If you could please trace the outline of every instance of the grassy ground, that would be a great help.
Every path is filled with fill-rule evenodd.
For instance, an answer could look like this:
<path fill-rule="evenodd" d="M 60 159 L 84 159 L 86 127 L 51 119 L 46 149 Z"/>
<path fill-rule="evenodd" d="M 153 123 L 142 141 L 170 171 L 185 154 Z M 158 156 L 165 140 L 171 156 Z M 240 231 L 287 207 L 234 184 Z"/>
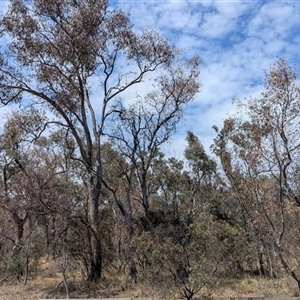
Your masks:
<path fill-rule="evenodd" d="M 297 296 L 298 293 L 295 285 L 288 280 L 284 279 L 272 281 L 263 279 L 255 279 L 250 278 L 246 279 L 228 282 L 228 286 L 219 287 L 218 291 L 214 293 L 214 297 L 259 297 L 266 296 L 270 297 L 275 296 Z M 49 292 L 54 289 L 59 282 L 59 280 L 54 280 L 50 278 L 39 278 L 30 281 L 25 285 L 21 282 L 16 282 L 2 283 L 0 287 L 0 299 L 11 300 L 18 300 L 22 299 L 27 300 L 36 300 L 50 296 Z M 126 292 L 120 293 L 118 297 L 133 297 L 146 296 L 153 297 L 153 300 L 159 300 L 167 297 L 163 291 L 155 290 L 139 285 L 136 289 Z M 59 292 L 62 298 L 66 298 L 62 289 Z M 72 297 L 76 297 L 76 293 L 71 294 Z M 106 297 L 110 295 L 105 295 Z"/>
<path fill-rule="evenodd" d="M 41 265 L 36 277 L 29 279 L 25 286 L 22 278 L 19 282 L 16 278 L 11 277 L 0 283 L 0 300 L 35 300 L 50 297 L 56 297 L 67 298 L 58 265 L 44 261 Z M 218 285 L 213 295 L 216 297 L 255 297 L 290 296 L 300 296 L 296 285 L 292 279 L 287 277 L 274 280 L 256 277 L 249 277 L 243 279 L 235 280 L 223 279 Z M 76 296 L 87 297 L 151 297 L 155 300 L 170 299 L 174 299 L 174 295 L 168 289 L 155 288 L 149 284 L 138 284 L 132 289 L 125 289 L 121 282 L 113 282 L 110 280 L 105 280 L 98 286 L 87 286 L 81 283 L 77 279 L 76 286 L 72 282 L 76 281 L 75 278 L 69 278 L 70 297 L 76 298 Z"/>

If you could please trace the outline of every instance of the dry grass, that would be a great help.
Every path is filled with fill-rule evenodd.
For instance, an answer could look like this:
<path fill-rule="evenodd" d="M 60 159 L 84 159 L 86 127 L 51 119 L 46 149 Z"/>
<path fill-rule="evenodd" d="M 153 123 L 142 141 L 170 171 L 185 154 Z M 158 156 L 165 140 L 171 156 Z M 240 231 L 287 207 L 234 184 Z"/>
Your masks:
<path fill-rule="evenodd" d="M 249 277 L 249 278 L 230 280 L 224 280 L 215 292 L 213 296 L 218 297 L 282 297 L 286 296 L 290 297 L 295 296 L 299 296 L 299 292 L 296 284 L 294 280 L 289 277 L 284 277 L 280 279 L 269 279 L 258 277 Z"/>
<path fill-rule="evenodd" d="M 62 283 L 55 291 L 54 289 L 62 280 L 58 264 L 44 260 L 40 264 L 37 277 L 29 279 L 26 285 L 22 282 L 14 278 L 10 278 L 0 284 L 0 300 L 17 300 L 21 299 L 28 300 L 36 300 L 50 296 L 66 298 L 66 294 Z M 170 293 L 170 289 L 156 287 L 148 283 L 140 284 L 133 287 L 128 285 L 126 290 L 124 284 L 125 280 L 121 278 L 119 281 L 113 280 L 114 274 L 107 274 L 103 281 L 98 285 L 92 285 L 86 286 L 79 278 L 80 276 L 69 278 L 70 283 L 71 297 L 81 296 L 82 297 L 139 297 L 152 297 L 153 300 L 174 299 L 174 293 Z M 249 277 L 249 278 L 230 280 L 223 280 L 219 283 L 217 288 L 213 295 L 215 297 L 261 297 L 284 296 L 299 296 L 297 286 L 291 278 L 284 278 L 273 280 L 256 277 Z"/>

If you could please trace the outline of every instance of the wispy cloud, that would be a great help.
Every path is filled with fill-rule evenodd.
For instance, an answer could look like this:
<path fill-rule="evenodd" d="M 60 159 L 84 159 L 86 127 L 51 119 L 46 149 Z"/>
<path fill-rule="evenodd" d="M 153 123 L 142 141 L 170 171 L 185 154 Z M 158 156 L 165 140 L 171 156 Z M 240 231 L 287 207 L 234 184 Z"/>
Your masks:
<path fill-rule="evenodd" d="M 187 129 L 197 134 L 207 150 L 215 137 L 215 133 L 212 129 L 213 124 L 221 128 L 223 121 L 234 109 L 232 98 L 243 98 L 251 95 L 256 97 L 263 89 L 264 71 L 279 57 L 284 57 L 292 64 L 296 64 L 300 71 L 299 49 L 300 39 L 300 1 L 212 1 L 170 1 L 161 0 L 149 1 L 114 0 L 110 3 L 128 12 L 136 29 L 153 28 L 169 39 L 172 43 L 182 50 L 184 56 L 189 57 L 198 53 L 204 60 L 200 77 L 202 89 L 194 103 L 186 107 L 184 118 L 171 142 L 165 148 L 169 155 L 181 157 L 185 146 L 185 137 Z M 144 88 L 138 88 L 127 94 L 125 98 L 133 100 L 137 93 L 142 93 Z"/>
<path fill-rule="evenodd" d="M 159 31 L 188 56 L 199 54 L 204 60 L 200 79 L 202 83 L 202 91 L 198 96 L 194 103 L 186 108 L 184 120 L 180 125 L 176 134 L 167 148 L 171 149 L 169 155 L 177 155 L 181 158 L 185 145 L 185 131 L 190 130 L 197 134 L 207 150 L 212 142 L 215 135 L 212 126 L 222 127 L 223 120 L 235 109 L 232 104 L 232 99 L 238 97 L 242 99 L 250 95 L 257 96 L 263 89 L 264 70 L 268 68 L 278 57 L 284 57 L 292 64 L 300 65 L 299 57 L 300 27 L 300 1 L 242 1 L 141 1 L 137 2 L 125 1 L 118 1 L 119 7 L 129 12 L 134 24 L 139 28 L 150 27 Z"/>

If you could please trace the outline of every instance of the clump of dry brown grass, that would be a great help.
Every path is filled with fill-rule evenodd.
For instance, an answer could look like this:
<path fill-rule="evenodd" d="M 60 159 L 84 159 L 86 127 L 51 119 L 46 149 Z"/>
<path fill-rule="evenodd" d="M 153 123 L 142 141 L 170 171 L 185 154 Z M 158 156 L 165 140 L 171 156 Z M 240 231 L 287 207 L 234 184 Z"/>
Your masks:
<path fill-rule="evenodd" d="M 85 298 L 128 297 L 132 298 L 137 297 L 150 297 L 154 300 L 170 300 L 175 298 L 176 294 L 167 283 L 154 283 L 147 279 L 140 283 L 135 285 L 129 284 L 125 274 L 121 274 L 116 270 L 112 270 L 104 274 L 103 279 L 99 284 L 91 283 L 87 283 L 78 272 L 68 274 L 68 285 L 71 297 L 75 298 L 80 296 Z M 39 265 L 38 273 L 34 276 L 30 277 L 26 285 L 12 276 L 0 283 L 0 299 L 11 300 L 17 300 L 22 299 L 27 300 L 36 300 L 49 297 L 66 297 L 66 292 L 62 280 L 62 275 L 58 261 L 43 259 Z M 268 279 L 260 277 L 250 277 L 240 279 L 224 279 L 220 280 L 212 296 L 215 297 L 261 297 L 284 296 L 299 296 L 297 285 L 290 277 L 284 276 L 279 279 Z"/>
<path fill-rule="evenodd" d="M 222 280 L 219 285 L 217 290 L 213 294 L 214 297 L 264 297 L 297 296 L 298 290 L 297 285 L 290 277 L 284 276 L 279 279 L 270 279 L 262 277 L 257 276 L 255 277 L 249 277 L 241 279 L 234 279 Z"/>

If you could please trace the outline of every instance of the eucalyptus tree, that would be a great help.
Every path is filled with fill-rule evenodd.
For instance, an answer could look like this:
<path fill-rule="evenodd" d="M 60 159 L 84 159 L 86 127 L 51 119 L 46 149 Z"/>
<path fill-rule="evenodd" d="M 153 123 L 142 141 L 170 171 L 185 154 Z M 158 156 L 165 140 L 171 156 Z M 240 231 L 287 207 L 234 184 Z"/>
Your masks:
<path fill-rule="evenodd" d="M 78 148 L 80 160 L 86 170 L 86 183 L 89 193 L 88 201 L 89 213 L 88 227 L 90 232 L 92 260 L 88 280 L 97 281 L 101 278 L 102 264 L 101 233 L 103 229 L 99 224 L 99 203 L 104 183 L 101 147 L 103 132 L 115 113 L 116 101 L 125 97 L 125 92 L 132 91 L 134 86 L 149 78 L 148 74 L 152 74 L 154 86 L 152 98 L 156 99 L 155 92 L 164 93 L 164 101 L 177 97 L 178 105 L 190 101 L 198 90 L 197 86 L 198 66 L 194 61 L 183 63 L 178 52 L 168 41 L 152 30 L 145 30 L 141 32 L 135 32 L 127 14 L 112 7 L 104 0 L 73 1 L 69 0 L 51 1 L 46 0 L 26 1 L 10 0 L 7 13 L 0 20 L 1 32 L 9 42 L 7 49 L 2 49 L 0 57 L 0 99 L 3 104 L 17 102 L 41 105 L 55 116 L 58 125 L 68 128 L 74 139 Z M 186 96 L 186 86 L 190 88 L 190 93 Z"/>
<path fill-rule="evenodd" d="M 198 69 L 202 62 L 199 57 L 195 57 L 189 61 L 181 64 L 169 72 L 169 77 L 164 76 L 156 79 L 155 89 L 143 96 L 138 95 L 136 103 L 126 106 L 120 101 L 117 106 L 118 112 L 118 118 L 112 131 L 108 135 L 112 140 L 118 149 L 134 167 L 140 187 L 141 198 L 140 200 L 146 217 L 148 217 L 150 208 L 149 197 L 151 193 L 151 168 L 155 159 L 159 156 L 159 149 L 163 144 L 167 142 L 175 131 L 176 127 L 182 116 L 183 110 L 183 106 L 191 101 L 199 90 L 199 84 L 196 79 L 199 74 Z"/>
<path fill-rule="evenodd" d="M 43 124 L 45 117 L 42 113 L 31 109 L 30 111 L 24 112 L 14 112 L 4 125 L 3 132 L 0 139 L 1 171 L 1 197 L 2 203 L 1 208 L 5 210 L 10 216 L 15 224 L 17 229 L 16 239 L 12 239 L 15 248 L 18 249 L 23 238 L 25 222 L 28 220 L 32 205 L 27 196 L 31 193 L 23 189 L 28 183 L 28 191 L 32 186 L 28 181 L 30 177 L 27 172 L 27 169 L 33 166 L 33 160 L 29 157 L 33 150 L 32 143 L 43 130 Z"/>
<path fill-rule="evenodd" d="M 3 224 L 1 228 L 1 238 L 7 240 L 5 249 L 9 258 L 5 264 L 12 265 L 18 262 L 20 269 L 14 272 L 24 272 L 24 266 L 27 276 L 29 260 L 33 255 L 35 260 L 52 248 L 53 252 L 57 251 L 55 236 L 58 232 L 62 232 L 66 219 L 70 216 L 75 195 L 71 186 L 66 180 L 66 171 L 63 165 L 65 159 L 57 149 L 51 140 L 43 136 L 48 120 L 41 110 L 28 109 L 30 110 L 15 111 L 10 115 L 4 125 L 3 132 L 0 138 L 0 166 L 1 220 Z M 40 249 L 38 251 L 32 249 Z"/>
<path fill-rule="evenodd" d="M 127 175 L 123 185 L 126 190 L 126 197 L 117 197 L 116 189 L 114 192 L 115 201 L 126 221 L 128 228 L 128 234 L 131 240 L 133 233 L 132 222 L 133 208 L 133 201 L 141 204 L 146 218 L 148 219 L 151 211 L 150 202 L 150 196 L 156 192 L 153 168 L 154 163 L 159 155 L 159 147 L 169 140 L 171 136 L 175 131 L 178 123 L 182 115 L 182 106 L 192 100 L 199 89 L 199 83 L 195 80 L 198 75 L 197 69 L 202 62 L 197 56 L 190 61 L 177 67 L 173 70 L 170 70 L 169 79 L 164 76 L 156 80 L 155 90 L 148 93 L 143 97 L 138 95 L 138 102 L 127 106 L 119 102 L 116 108 L 118 114 L 114 119 L 114 126 L 110 132 L 104 132 L 109 136 L 117 151 L 121 153 L 126 160 L 128 164 L 127 170 L 121 171 Z M 130 250 L 130 260 L 132 280 L 136 282 L 136 270 L 133 258 L 133 247 Z M 194 65 L 192 69 L 188 71 L 183 71 L 188 69 L 190 65 Z M 135 195 L 138 189 L 139 196 Z"/>
<path fill-rule="evenodd" d="M 184 155 L 187 161 L 189 172 L 190 179 L 189 181 L 190 189 L 189 197 L 191 204 L 191 213 L 196 214 L 194 213 L 200 210 L 206 209 L 210 206 L 213 199 L 217 197 L 218 191 L 220 185 L 220 181 L 217 172 L 217 165 L 215 161 L 208 156 L 202 144 L 194 133 L 188 131 L 187 134 L 186 140 L 188 144 L 184 151 Z"/>
<path fill-rule="evenodd" d="M 268 258 L 272 258 L 274 248 L 286 272 L 296 280 L 300 289 L 300 274 L 293 267 L 298 260 L 299 253 L 296 246 L 299 240 L 299 236 L 293 225 L 298 224 L 299 204 L 298 192 L 299 188 L 300 145 L 299 140 L 300 104 L 299 100 L 300 90 L 295 71 L 283 59 L 279 59 L 266 73 L 265 90 L 260 97 L 247 99 L 246 102 L 238 102 L 238 114 L 234 117 L 227 119 L 215 142 L 215 152 L 220 157 L 223 168 L 234 195 L 239 200 L 244 216 L 258 241 L 258 249 L 269 248 L 269 254 L 264 253 L 267 258 L 265 266 L 263 257 L 259 257 L 262 273 L 266 273 Z M 268 272 L 273 273 L 273 263 L 269 263 Z"/>
<path fill-rule="evenodd" d="M 129 262 L 130 277 L 132 283 L 137 283 L 137 270 L 134 258 L 134 249 L 131 242 L 134 233 L 133 230 L 133 220 L 134 212 L 138 211 L 136 203 L 132 200 L 138 195 L 139 191 L 137 186 L 137 182 L 135 174 L 135 166 L 129 163 L 121 152 L 118 152 L 112 143 L 107 142 L 102 145 L 103 161 L 104 170 L 106 179 L 105 183 L 107 198 L 105 207 L 110 206 L 114 214 L 115 232 L 115 248 L 118 252 L 118 257 L 120 264 L 120 268 L 124 268 L 125 272 Z"/>

